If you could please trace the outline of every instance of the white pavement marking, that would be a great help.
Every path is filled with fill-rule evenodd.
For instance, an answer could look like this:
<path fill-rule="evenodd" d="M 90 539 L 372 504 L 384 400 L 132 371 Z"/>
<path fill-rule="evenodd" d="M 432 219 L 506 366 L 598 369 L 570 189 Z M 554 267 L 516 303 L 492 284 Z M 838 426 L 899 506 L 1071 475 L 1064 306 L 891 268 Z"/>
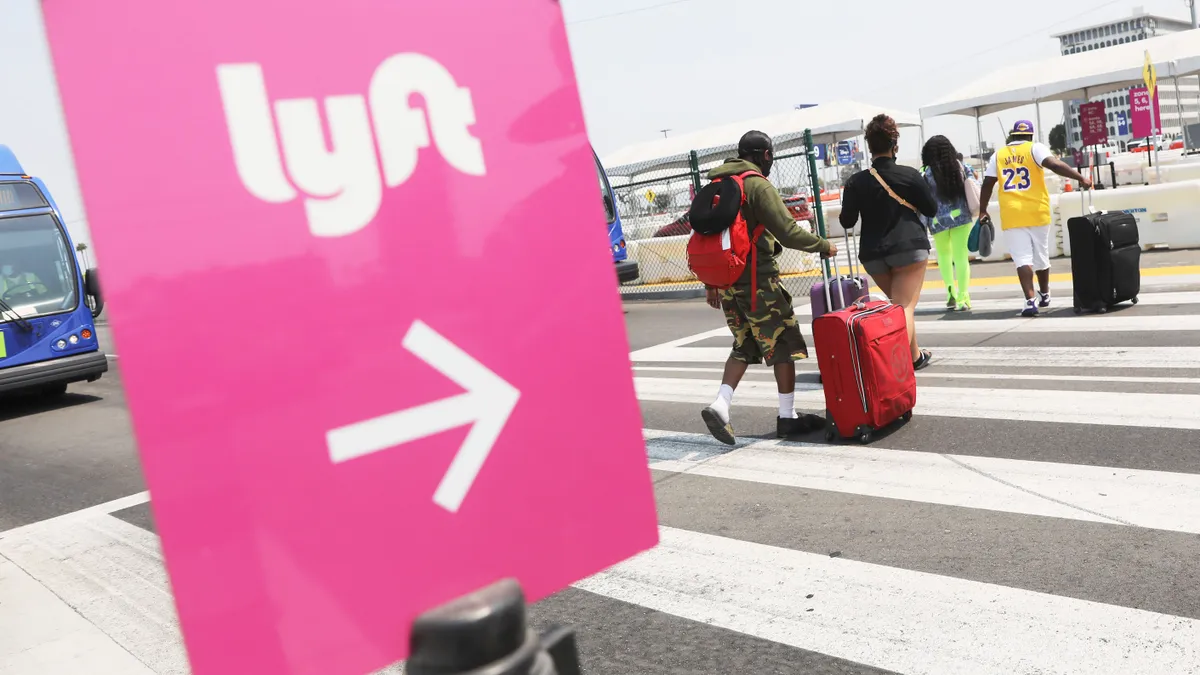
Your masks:
<path fill-rule="evenodd" d="M 1139 296 L 1139 306 L 1167 306 L 1191 304 L 1200 304 L 1200 292 L 1192 291 L 1181 291 L 1177 292 L 1151 292 Z M 1014 314 L 1019 314 L 1021 307 L 1020 295 L 1009 298 L 986 298 L 972 301 L 972 311 L 1005 311 L 1012 310 Z M 941 291 L 926 291 L 922 295 L 916 311 L 918 315 L 926 315 L 949 314 L 945 306 L 945 293 Z M 1063 307 L 1071 308 L 1073 304 L 1072 287 L 1068 285 L 1065 288 L 1061 286 L 1052 286 L 1052 303 L 1051 310 Z M 811 305 L 806 303 L 794 307 L 797 316 L 811 316 Z"/>
<path fill-rule="evenodd" d="M 1200 384 L 1200 378 L 1176 377 L 1085 376 L 1046 374 L 1012 374 L 990 373 L 930 372 L 926 370 L 915 373 L 918 380 L 931 379 L 968 379 L 1010 381 L 1031 381 L 1125 383 L 1156 384 Z M 637 372 L 657 372 L 723 374 L 723 368 L 713 368 L 669 367 L 662 366 L 636 366 L 632 369 Z M 801 390 L 823 390 L 822 386 L 799 381 L 796 386 Z M 769 374 L 769 370 L 762 373 Z"/>
<path fill-rule="evenodd" d="M 908 675 L 1011 675 L 1015 673 L 1113 673 L 1150 675 L 1200 673 L 1200 621 L 938 575 L 832 557 L 663 527 L 658 547 L 574 585 L 580 589 L 661 612 L 772 641 Z"/>
<path fill-rule="evenodd" d="M 84 673 L 91 675 L 158 675 L 99 628 L 91 623 L 18 566 L 0 556 L 0 675 L 18 675 Z"/>
<path fill-rule="evenodd" d="M 952 455 L 856 446 L 836 446 L 768 440 L 751 442 L 731 451 L 708 436 L 648 429 L 644 431 L 651 468 L 676 473 L 976 509 L 1125 525 L 1200 535 L 1200 475 L 997 458 Z"/>
<path fill-rule="evenodd" d="M 981 319 L 921 321 L 917 329 L 918 335 L 941 334 L 993 334 L 1070 333 L 1147 332 L 1151 333 L 1193 331 L 1200 331 L 1200 314 L 1162 315 L 1110 315 L 1092 315 L 1064 318 L 1041 317 L 1037 318 Z"/>
<path fill-rule="evenodd" d="M 28 530 L 39 529 L 71 521 L 90 519 L 98 515 L 105 515 L 145 503 L 149 501 L 149 491 L 144 491 L 45 520 L 4 531 L 0 531 L 0 541 L 10 537 L 18 536 Z"/>
<path fill-rule="evenodd" d="M 934 352 L 934 367 L 1012 367 L 1014 372 L 1028 372 L 1030 366 L 1041 368 L 1061 368 L 1194 369 L 1200 369 L 1200 347 L 938 347 L 935 340 L 922 341 L 922 346 L 930 346 Z M 637 352 L 639 363 L 724 363 L 729 357 L 731 347 L 689 347 L 664 349 L 650 348 Z M 809 364 L 815 368 L 817 364 L 814 350 L 810 347 L 810 360 L 798 362 L 798 366 Z M 730 337 L 727 329 L 723 335 Z M 1018 369 L 1014 364 L 1022 364 Z"/>
<path fill-rule="evenodd" d="M 1148 393 L 939 387 L 919 386 L 915 415 L 983 420 L 987 419 L 1154 428 L 1200 429 L 1200 395 Z M 638 400 L 683 403 L 710 403 L 717 389 L 712 381 L 696 379 L 634 377 Z M 738 388 L 733 403 L 758 407 L 774 407 L 779 404 L 775 382 L 745 381 Z M 818 391 L 797 391 L 796 402 L 798 409 L 825 409 L 824 394 Z"/>

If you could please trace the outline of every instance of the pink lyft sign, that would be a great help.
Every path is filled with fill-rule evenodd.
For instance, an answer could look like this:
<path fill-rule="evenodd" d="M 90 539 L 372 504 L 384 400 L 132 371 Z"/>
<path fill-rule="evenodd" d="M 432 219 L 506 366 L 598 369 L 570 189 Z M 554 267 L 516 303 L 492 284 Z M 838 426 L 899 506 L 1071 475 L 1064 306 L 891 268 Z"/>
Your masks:
<path fill-rule="evenodd" d="M 657 543 L 656 517 L 615 274 L 561 14 L 557 2 L 450 0 L 207 0 L 203 2 L 44 0 L 45 17 L 84 199 L 104 272 L 122 374 L 185 639 L 195 675 L 363 675 L 405 657 L 410 623 L 419 612 L 507 576 L 517 577 L 534 601 Z"/>

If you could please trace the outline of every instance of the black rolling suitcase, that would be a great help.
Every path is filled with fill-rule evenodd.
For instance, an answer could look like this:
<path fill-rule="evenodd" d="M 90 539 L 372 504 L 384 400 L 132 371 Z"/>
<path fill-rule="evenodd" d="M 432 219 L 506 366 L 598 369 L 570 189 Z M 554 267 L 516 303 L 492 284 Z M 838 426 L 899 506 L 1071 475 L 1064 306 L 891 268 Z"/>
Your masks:
<path fill-rule="evenodd" d="M 1141 251 L 1137 222 L 1133 215 L 1122 212 L 1097 212 L 1087 204 L 1084 209 L 1085 216 L 1068 219 L 1068 233 L 1071 249 L 1071 264 L 1074 292 L 1074 307 L 1077 314 L 1086 311 L 1103 313 L 1113 306 L 1129 300 L 1136 305 L 1140 287 L 1140 257 Z M 1088 196 L 1090 191 L 1082 190 Z"/>

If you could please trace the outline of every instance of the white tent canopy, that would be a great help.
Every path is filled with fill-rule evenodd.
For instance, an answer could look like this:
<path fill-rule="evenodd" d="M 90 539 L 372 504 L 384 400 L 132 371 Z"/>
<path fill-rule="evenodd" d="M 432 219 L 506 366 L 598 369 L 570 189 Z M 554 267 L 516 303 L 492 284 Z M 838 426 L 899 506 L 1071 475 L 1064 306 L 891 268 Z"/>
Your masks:
<path fill-rule="evenodd" d="M 1081 53 L 1050 58 L 1001 68 L 973 82 L 938 101 L 921 108 L 921 117 L 926 118 L 944 115 L 965 115 L 975 117 L 1040 102 L 1088 99 L 1094 96 L 1139 85 L 1143 82 L 1144 53 L 1148 50 L 1162 86 L 1169 78 L 1200 74 L 1200 30 L 1192 30 Z"/>
<path fill-rule="evenodd" d="M 804 131 L 811 128 L 815 143 L 830 143 L 861 135 L 870 119 L 881 113 L 891 115 L 900 127 L 916 127 L 922 125 L 919 115 L 851 101 L 837 101 L 799 110 L 722 125 L 703 130 L 628 146 L 605 156 L 602 161 L 609 176 L 626 176 L 648 172 L 674 169 L 685 170 L 689 168 L 689 152 L 696 150 L 700 165 L 730 156 L 729 147 L 736 144 L 743 134 L 751 129 L 761 131 L 774 138 L 776 155 L 802 146 Z"/>

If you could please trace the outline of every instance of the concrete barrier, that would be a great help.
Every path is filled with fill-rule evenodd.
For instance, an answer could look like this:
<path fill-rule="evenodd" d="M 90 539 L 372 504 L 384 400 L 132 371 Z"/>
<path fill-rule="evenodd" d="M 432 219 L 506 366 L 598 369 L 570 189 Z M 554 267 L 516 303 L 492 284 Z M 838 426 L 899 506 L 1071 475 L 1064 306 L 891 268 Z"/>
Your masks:
<path fill-rule="evenodd" d="M 1092 191 L 1091 196 L 1095 209 L 1107 211 L 1125 211 L 1134 215 L 1138 223 L 1140 239 L 1143 249 L 1158 247 L 1177 248 L 1190 248 L 1200 246 L 1200 179 L 1147 186 L 1134 186 L 1108 191 Z M 1084 214 L 1084 197 L 1077 192 L 1061 200 L 1057 210 L 1057 220 L 1064 233 L 1069 219 Z M 1063 236 L 1063 255 L 1070 256 L 1069 239 Z"/>
<path fill-rule="evenodd" d="M 695 279 L 687 264 L 686 246 L 690 235 L 681 235 L 673 237 L 660 237 L 627 242 L 629 255 L 639 262 L 639 285 L 691 282 Z M 778 259 L 781 275 L 820 272 L 819 255 L 786 249 L 784 254 Z"/>

